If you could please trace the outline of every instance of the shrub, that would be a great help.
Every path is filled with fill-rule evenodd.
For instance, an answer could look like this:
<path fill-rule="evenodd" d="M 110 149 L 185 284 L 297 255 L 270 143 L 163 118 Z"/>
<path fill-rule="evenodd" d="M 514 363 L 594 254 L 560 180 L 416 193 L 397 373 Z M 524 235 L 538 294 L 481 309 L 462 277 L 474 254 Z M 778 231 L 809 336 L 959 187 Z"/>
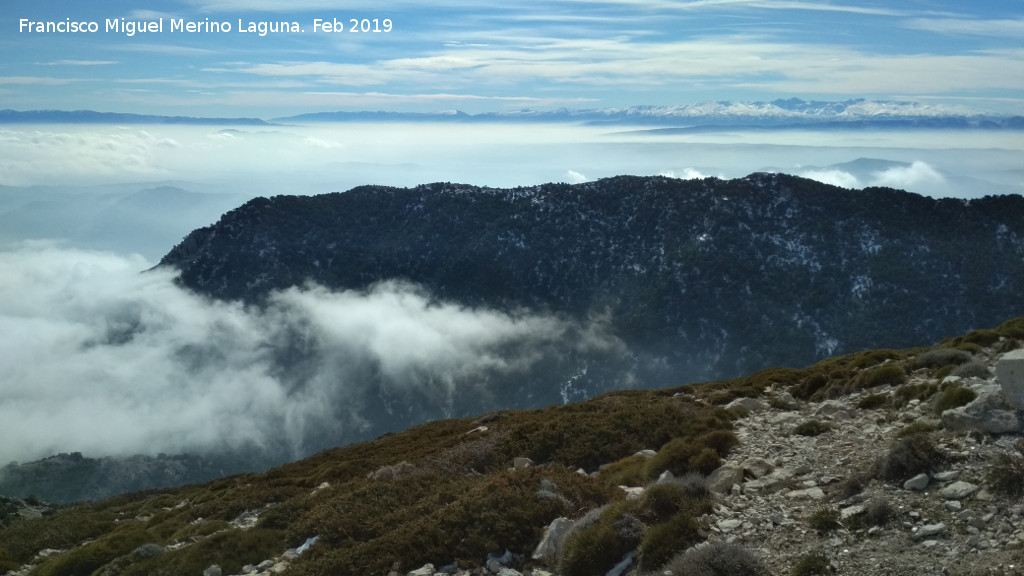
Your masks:
<path fill-rule="evenodd" d="M 630 550 L 630 546 L 622 541 L 611 521 L 601 518 L 595 523 L 580 529 L 575 529 L 566 537 L 559 554 L 557 573 L 563 576 L 591 576 L 605 573 L 621 560 L 624 555 Z"/>
<path fill-rule="evenodd" d="M 940 414 L 946 410 L 966 405 L 975 399 L 977 395 L 974 391 L 968 388 L 959 386 L 950 386 L 944 389 L 935 404 L 935 410 L 936 414 Z"/>
<path fill-rule="evenodd" d="M 648 458 L 640 455 L 634 455 L 603 466 L 598 472 L 598 476 L 602 482 L 609 486 L 618 486 L 622 485 L 633 486 L 639 486 L 644 484 L 648 478 L 645 469 L 647 464 Z"/>
<path fill-rule="evenodd" d="M 688 496 L 692 498 L 701 498 L 708 495 L 708 476 L 696 471 L 692 471 L 676 479 L 672 482 L 682 487 Z"/>
<path fill-rule="evenodd" d="M 686 513 L 680 513 L 665 522 L 652 526 L 648 531 L 638 550 L 638 569 L 643 571 L 652 570 L 667 563 L 673 556 L 700 541 L 699 526 L 692 516 Z"/>
<path fill-rule="evenodd" d="M 770 574 L 767 567 L 759 557 L 740 545 L 722 542 L 714 542 L 696 545 L 675 556 L 656 573 L 660 574 L 669 570 L 675 575 L 698 576 L 766 576 Z"/>
<path fill-rule="evenodd" d="M 996 455 L 989 468 L 986 478 L 993 490 L 1006 495 L 1015 497 L 1024 496 L 1024 457 L 1020 454 L 1012 454 L 1005 452 Z"/>
<path fill-rule="evenodd" d="M 794 397 L 806 400 L 811 398 L 817 392 L 826 386 L 829 382 L 829 378 L 824 374 L 820 373 L 816 373 L 807 378 L 793 388 L 791 392 Z"/>
<path fill-rule="evenodd" d="M 822 508 L 811 514 L 807 521 L 809 527 L 821 533 L 828 532 L 842 527 L 839 521 L 839 512 L 829 508 Z"/>
<path fill-rule="evenodd" d="M 915 399 L 923 402 L 927 400 L 937 392 L 939 391 L 939 385 L 933 382 L 932 383 L 912 384 L 904 385 L 895 390 L 893 397 L 894 404 L 898 407 L 903 407 L 911 400 Z"/>
<path fill-rule="evenodd" d="M 81 574 L 90 574 L 109 562 L 120 556 L 127 554 L 152 539 L 137 522 L 119 527 L 103 538 L 78 547 L 66 553 L 51 559 L 41 565 L 35 573 L 40 576 L 73 576 Z"/>
<path fill-rule="evenodd" d="M 988 347 L 998 342 L 1001 336 L 999 332 L 995 330 L 976 330 L 969 333 L 962 338 L 962 342 L 977 345 L 983 347 Z"/>
<path fill-rule="evenodd" d="M 689 464 L 690 471 L 695 471 L 705 475 L 709 474 L 721 466 L 722 461 L 718 453 L 714 450 L 710 448 L 704 448 L 690 459 Z"/>
<path fill-rule="evenodd" d="M 407 461 L 402 461 L 396 464 L 382 466 L 367 475 L 368 479 L 376 481 L 390 481 L 416 473 L 417 469 L 415 465 Z"/>
<path fill-rule="evenodd" d="M 800 424 L 794 428 L 793 433 L 801 436 L 814 437 L 829 431 L 832 427 L 828 424 L 817 420 L 810 420 Z"/>
<path fill-rule="evenodd" d="M 964 378 L 968 378 L 972 377 L 979 378 L 988 379 L 992 377 L 987 365 L 979 361 L 973 360 L 960 366 L 953 370 L 952 375 Z"/>
<path fill-rule="evenodd" d="M 931 435 L 918 433 L 905 436 L 897 440 L 883 458 L 880 465 L 879 476 L 884 480 L 892 482 L 902 481 L 921 473 L 932 472 L 944 459 L 936 447 Z"/>
<path fill-rule="evenodd" d="M 888 385 L 896 386 L 902 384 L 906 379 L 906 371 L 898 364 L 889 363 L 863 372 L 857 377 L 856 386 L 859 389 L 865 389 Z"/>
<path fill-rule="evenodd" d="M 861 409 L 875 409 L 883 407 L 887 404 L 889 396 L 885 394 L 870 394 L 860 399 L 857 404 L 857 407 Z"/>
<path fill-rule="evenodd" d="M 1011 338 L 1007 338 L 999 343 L 995 348 L 996 353 L 1005 353 L 1016 349 L 1020 347 L 1021 345 L 1017 338 Z"/>
<path fill-rule="evenodd" d="M 914 363 L 916 368 L 939 368 L 948 365 L 960 365 L 969 362 L 972 358 L 970 353 L 966 351 L 950 348 L 938 348 L 923 353 L 917 356 Z"/>
<path fill-rule="evenodd" d="M 719 456 L 724 457 L 728 455 L 733 447 L 739 444 L 739 440 L 735 433 L 730 430 L 715 430 L 702 434 L 695 440 L 699 443 L 715 451 Z"/>
<path fill-rule="evenodd" d="M 884 498 L 880 497 L 872 499 L 870 503 L 866 506 L 865 512 L 857 517 L 859 522 L 868 527 L 875 526 L 885 526 L 895 514 L 895 510 L 889 502 Z"/>
<path fill-rule="evenodd" d="M 703 449 L 692 438 L 675 438 L 663 446 L 654 457 L 650 458 L 646 464 L 646 477 L 656 476 L 667 469 L 678 477 L 691 470 L 691 459 Z"/>
<path fill-rule="evenodd" d="M 831 573 L 831 566 L 826 556 L 820 552 L 815 552 L 803 556 L 800 560 L 794 567 L 792 571 L 793 576 L 810 576 L 825 575 Z"/>
<path fill-rule="evenodd" d="M 896 438 L 901 438 L 916 434 L 922 434 L 936 431 L 940 428 L 936 424 L 925 422 L 915 422 L 899 430 L 896 434 Z"/>

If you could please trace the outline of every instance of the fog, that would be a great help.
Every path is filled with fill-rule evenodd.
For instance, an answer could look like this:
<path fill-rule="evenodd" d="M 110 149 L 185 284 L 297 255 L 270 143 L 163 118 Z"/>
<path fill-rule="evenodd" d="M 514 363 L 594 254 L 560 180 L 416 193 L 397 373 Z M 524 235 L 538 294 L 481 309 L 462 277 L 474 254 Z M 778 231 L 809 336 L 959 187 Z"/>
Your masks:
<path fill-rule="evenodd" d="M 0 186 L 98 185 L 176 181 L 195 192 L 231 192 L 251 195 L 310 194 L 345 190 L 363 183 L 404 186 L 443 181 L 499 187 L 594 179 L 618 175 L 697 174 L 734 178 L 756 171 L 802 172 L 811 177 L 830 166 L 867 158 L 910 166 L 917 162 L 932 168 L 933 176 L 893 178 L 891 184 L 905 184 L 910 191 L 923 194 L 971 197 L 987 193 L 1024 191 L 1024 147 L 1018 131 L 946 130 L 869 131 L 723 130 L 719 132 L 682 134 L 604 126 L 557 124 L 351 123 L 261 127 L 54 125 L 0 127 Z M 974 182 L 970 187 L 958 183 L 963 180 Z"/>
<path fill-rule="evenodd" d="M 617 345 L 596 326 L 582 327 L 541 315 L 472 309 L 436 301 L 417 287 L 392 281 L 363 292 L 331 292 L 312 285 L 277 293 L 265 309 L 247 309 L 236 303 L 213 302 L 175 287 L 171 270 L 140 272 L 150 264 L 140 258 L 66 248 L 47 243 L 30 243 L 0 255 L 0 398 L 0 462 L 25 461 L 64 451 L 80 451 L 90 456 L 196 452 L 256 448 L 290 456 L 302 455 L 314 435 L 326 441 L 354 438 L 370 424 L 364 399 L 382 396 L 429 398 L 443 414 L 463 394 L 482 395 L 491 376 L 523 372 L 555 351 L 570 330 L 575 350 Z M 411 425 L 397 412 L 392 418 L 396 429 Z"/>

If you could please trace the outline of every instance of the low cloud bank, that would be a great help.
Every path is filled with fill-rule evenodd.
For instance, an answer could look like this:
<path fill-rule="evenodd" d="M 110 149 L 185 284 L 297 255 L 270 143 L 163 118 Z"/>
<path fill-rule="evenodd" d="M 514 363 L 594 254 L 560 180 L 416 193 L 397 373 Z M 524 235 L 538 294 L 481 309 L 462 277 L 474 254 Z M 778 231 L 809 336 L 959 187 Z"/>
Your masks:
<path fill-rule="evenodd" d="M 875 170 L 865 174 L 856 174 L 840 168 L 811 169 L 798 172 L 799 176 L 816 180 L 820 182 L 846 188 L 853 189 L 876 186 L 893 188 L 932 195 L 941 195 L 948 186 L 946 178 L 928 163 L 921 161 L 915 161 L 909 164 L 891 166 L 881 170 Z"/>
<path fill-rule="evenodd" d="M 315 285 L 276 293 L 268 306 L 258 309 L 209 300 L 176 287 L 172 270 L 141 272 L 150 265 L 142 259 L 34 243 L 0 254 L 0 438 L 0 463 L 32 460 L 58 452 L 80 451 L 91 456 L 217 451 L 255 448 L 298 456 L 317 441 L 327 443 L 374 430 L 380 418 L 391 418 L 395 428 L 403 428 L 419 417 L 448 415 L 467 397 L 483 404 L 503 376 L 522 374 L 558 354 L 616 346 L 598 325 L 584 326 L 542 315 L 474 309 L 436 300 L 417 286 L 396 282 L 381 283 L 366 291 L 331 292 Z"/>

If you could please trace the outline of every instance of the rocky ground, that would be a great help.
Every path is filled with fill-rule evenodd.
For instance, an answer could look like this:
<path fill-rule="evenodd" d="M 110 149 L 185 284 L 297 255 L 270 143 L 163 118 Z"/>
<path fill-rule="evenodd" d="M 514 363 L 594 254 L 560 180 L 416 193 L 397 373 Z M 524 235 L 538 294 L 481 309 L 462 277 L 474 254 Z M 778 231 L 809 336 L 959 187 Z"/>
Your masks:
<path fill-rule="evenodd" d="M 912 424 L 940 425 L 930 404 L 912 400 L 905 408 L 860 409 L 856 407 L 867 393 L 816 404 L 796 402 L 783 393 L 777 408 L 766 407 L 737 422 L 736 431 L 742 442 L 729 456 L 727 465 L 743 472 L 719 495 L 715 513 L 705 518 L 714 534 L 709 538 L 739 543 L 760 554 L 774 574 L 789 574 L 807 554 L 822 553 L 836 574 L 862 575 L 1024 574 L 1024 501 L 992 491 L 986 484 L 987 473 L 998 453 L 1014 453 L 1021 434 L 991 435 L 941 430 L 931 433 L 943 460 L 931 473 L 893 482 L 871 479 L 858 491 L 858 479 L 872 475 L 901 430 Z M 793 432 L 800 424 L 813 420 L 827 424 L 831 429 L 813 437 Z M 961 383 L 974 388 L 984 388 L 986 380 L 971 379 Z M 870 390 L 871 394 L 891 395 L 894 389 Z M 823 530 L 812 528 L 812 518 L 819 518 Z M 889 515 L 885 522 L 873 521 Z"/>

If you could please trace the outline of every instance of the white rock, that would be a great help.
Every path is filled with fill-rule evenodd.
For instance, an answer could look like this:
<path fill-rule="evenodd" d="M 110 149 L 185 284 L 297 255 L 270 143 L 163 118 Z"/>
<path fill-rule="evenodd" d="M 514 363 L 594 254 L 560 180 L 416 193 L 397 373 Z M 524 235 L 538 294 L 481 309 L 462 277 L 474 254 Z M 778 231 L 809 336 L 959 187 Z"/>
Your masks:
<path fill-rule="evenodd" d="M 1007 352 L 996 364 L 996 374 L 1002 388 L 1003 393 L 1008 402 L 1018 409 L 1024 409 L 1024 348 Z"/>
<path fill-rule="evenodd" d="M 407 576 L 433 576 L 435 573 L 435 568 L 433 564 L 428 563 L 418 569 L 414 570 L 407 573 Z"/>
<path fill-rule="evenodd" d="M 514 469 L 521 469 L 529 467 L 535 464 L 531 459 L 524 457 L 516 457 L 513 461 Z"/>
<path fill-rule="evenodd" d="M 792 490 L 785 495 L 787 498 L 800 499 L 823 500 L 826 496 L 820 487 L 812 487 L 800 490 Z"/>
<path fill-rule="evenodd" d="M 717 523 L 718 528 L 723 532 L 727 533 L 732 531 L 738 528 L 742 525 L 743 521 L 739 519 L 731 518 L 733 519 L 728 519 L 722 520 Z"/>
<path fill-rule="evenodd" d="M 977 485 L 962 481 L 957 481 L 942 489 L 940 493 L 943 498 L 949 500 L 962 500 L 977 492 L 979 488 Z"/>
<path fill-rule="evenodd" d="M 708 477 L 708 487 L 709 491 L 719 494 L 724 494 L 729 492 L 735 484 L 741 483 L 743 479 L 743 468 L 735 464 L 725 464 L 711 473 Z"/>
<path fill-rule="evenodd" d="M 929 478 L 927 474 L 922 473 L 911 478 L 904 482 L 903 487 L 906 490 L 922 491 L 929 485 Z"/>
<path fill-rule="evenodd" d="M 767 405 L 760 401 L 754 398 L 737 398 L 725 406 L 726 409 L 738 407 L 742 408 L 750 412 L 758 412 L 766 409 Z"/>
<path fill-rule="evenodd" d="M 548 566 L 553 566 L 556 562 L 560 548 L 566 536 L 575 524 L 575 521 L 564 517 L 554 519 L 545 531 L 541 541 L 532 554 L 532 558 L 539 561 Z"/>
<path fill-rule="evenodd" d="M 917 530 L 914 535 L 914 539 L 927 539 L 944 533 L 946 529 L 945 523 L 940 522 L 935 524 L 924 525 Z"/>

